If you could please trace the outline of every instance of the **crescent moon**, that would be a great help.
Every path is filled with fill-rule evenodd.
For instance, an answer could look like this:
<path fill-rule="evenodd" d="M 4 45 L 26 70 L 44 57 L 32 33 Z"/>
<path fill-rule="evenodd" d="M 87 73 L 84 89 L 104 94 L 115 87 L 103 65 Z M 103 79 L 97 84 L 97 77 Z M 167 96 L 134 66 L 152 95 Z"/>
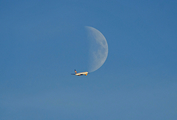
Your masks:
<path fill-rule="evenodd" d="M 86 28 L 88 32 L 88 36 L 90 43 L 91 43 L 89 47 L 90 47 L 89 54 L 89 72 L 91 72 L 95 71 L 101 67 L 105 62 L 107 58 L 108 54 L 108 45 L 106 39 L 102 33 L 98 30 L 92 27 L 88 26 L 86 26 Z"/>

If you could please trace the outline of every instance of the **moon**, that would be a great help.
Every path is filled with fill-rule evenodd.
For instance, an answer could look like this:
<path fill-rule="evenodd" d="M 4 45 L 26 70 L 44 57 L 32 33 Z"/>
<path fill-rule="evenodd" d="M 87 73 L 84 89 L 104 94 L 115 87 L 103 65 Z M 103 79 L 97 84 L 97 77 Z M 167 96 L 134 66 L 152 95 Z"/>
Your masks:
<path fill-rule="evenodd" d="M 89 72 L 93 72 L 100 68 L 105 62 L 107 58 L 108 54 L 108 45 L 106 39 L 102 33 L 98 30 L 92 27 L 88 26 L 86 26 L 87 31 L 88 35 L 89 43 L 90 43 L 89 48 L 89 64 L 88 68 Z"/>

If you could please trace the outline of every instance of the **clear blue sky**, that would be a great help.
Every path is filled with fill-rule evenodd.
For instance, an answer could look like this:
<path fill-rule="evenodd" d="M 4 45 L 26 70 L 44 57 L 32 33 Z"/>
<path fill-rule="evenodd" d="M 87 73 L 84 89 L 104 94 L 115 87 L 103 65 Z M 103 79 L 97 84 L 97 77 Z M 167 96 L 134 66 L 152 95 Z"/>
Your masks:
<path fill-rule="evenodd" d="M 0 120 L 85 120 L 177 120 L 177 6 L 177 1 L 173 0 L 86 0 L 35 0 L 25 1 L 1 0 L 0 3 Z M 71 75 L 74 69 L 81 71 L 87 70 L 88 50 L 88 44 L 85 26 L 91 26 L 99 30 L 104 35 L 107 40 L 109 49 L 108 58 L 102 67 L 96 71 L 86 76 L 79 77 Z"/>

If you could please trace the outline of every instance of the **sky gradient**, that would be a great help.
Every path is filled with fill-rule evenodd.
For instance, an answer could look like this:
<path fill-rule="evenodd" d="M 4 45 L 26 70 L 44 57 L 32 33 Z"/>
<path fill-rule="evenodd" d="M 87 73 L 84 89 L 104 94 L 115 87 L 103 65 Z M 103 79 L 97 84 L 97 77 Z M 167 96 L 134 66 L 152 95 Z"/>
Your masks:
<path fill-rule="evenodd" d="M 149 1 L 136 0 L 132 1 L 128 0 L 85 0 L 59 0 L 44 1 L 39 0 L 23 1 L 1 0 L 0 3 L 0 67 L 0 120 L 69 120 L 73 119 L 78 120 L 136 120 L 177 120 L 177 36 L 177 6 L 177 1 L 171 0 L 147 0 Z M 75 68 L 79 72 L 88 70 L 89 48 L 85 26 L 90 26 L 99 30 L 105 37 L 108 43 L 109 53 L 106 61 L 101 68 L 87 76 L 71 76 Z"/>

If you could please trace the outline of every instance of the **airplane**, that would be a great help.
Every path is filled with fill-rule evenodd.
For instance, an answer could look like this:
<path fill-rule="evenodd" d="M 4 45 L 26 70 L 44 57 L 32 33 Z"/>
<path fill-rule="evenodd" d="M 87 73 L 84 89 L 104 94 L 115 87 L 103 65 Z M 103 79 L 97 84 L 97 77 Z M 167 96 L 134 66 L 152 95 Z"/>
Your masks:
<path fill-rule="evenodd" d="M 88 76 L 86 75 L 90 73 L 86 72 L 79 72 L 78 74 L 76 70 L 74 70 L 75 72 L 75 74 L 70 74 L 72 75 L 81 76 L 83 75 Z"/>

